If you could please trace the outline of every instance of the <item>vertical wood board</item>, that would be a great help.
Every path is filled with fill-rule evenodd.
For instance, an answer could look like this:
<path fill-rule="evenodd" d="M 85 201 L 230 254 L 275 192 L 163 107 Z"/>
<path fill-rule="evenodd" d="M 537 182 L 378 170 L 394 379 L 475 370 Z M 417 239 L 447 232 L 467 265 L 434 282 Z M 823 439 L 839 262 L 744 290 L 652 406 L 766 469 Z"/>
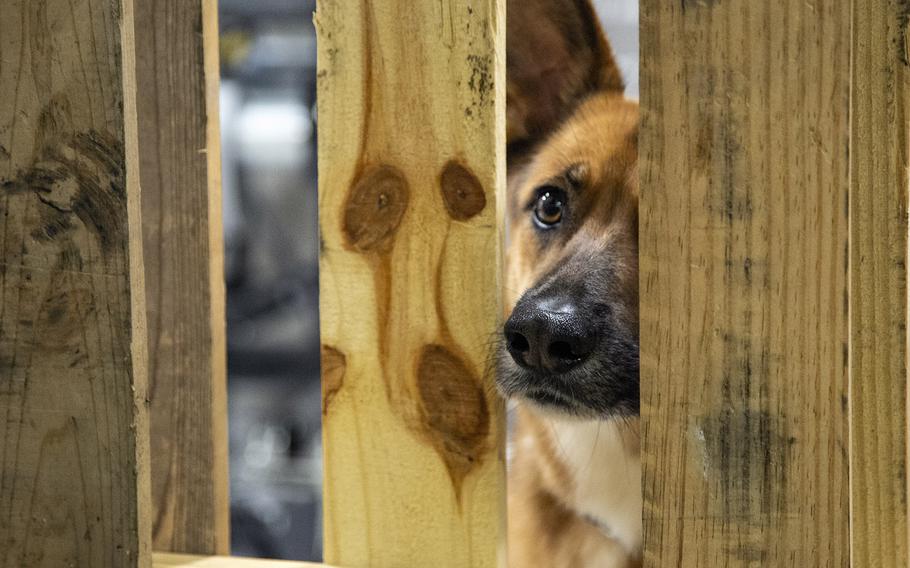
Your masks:
<path fill-rule="evenodd" d="M 220 188 L 220 147 L 218 121 L 218 89 L 219 83 L 217 1 L 150 0 L 137 5 L 137 78 L 149 347 L 149 389 L 152 463 L 153 543 L 156 550 L 206 554 L 227 553 L 230 539 L 229 528 L 225 328 L 225 303 Z"/>
<path fill-rule="evenodd" d="M 849 563 L 849 312 L 851 3 L 843 2 L 643 1 L 641 13 L 642 78 L 641 183 L 641 332 L 645 564 L 649 566 L 843 566 Z"/>
<path fill-rule="evenodd" d="M 908 117 L 910 57 L 907 41 L 909 5 L 899 0 L 879 0 L 853 3 L 852 114 L 850 224 L 851 389 L 850 387 L 852 566 L 908 566 L 908 532 L 907 341 L 908 149 Z"/>
<path fill-rule="evenodd" d="M 0 4 L 0 358 L 0 566 L 15 568 L 35 566 L 130 566 L 150 564 L 145 313 L 142 262 L 136 120 L 132 2 L 92 0 L 7 1 Z"/>
<path fill-rule="evenodd" d="M 492 388 L 491 341 L 500 324 L 501 234 L 505 179 L 504 142 L 504 0 L 422 2 L 320 0 L 315 21 L 318 33 L 320 268 L 325 477 L 325 558 L 328 563 L 346 566 L 493 566 L 502 563 L 504 552 L 504 426 L 502 405 Z"/>

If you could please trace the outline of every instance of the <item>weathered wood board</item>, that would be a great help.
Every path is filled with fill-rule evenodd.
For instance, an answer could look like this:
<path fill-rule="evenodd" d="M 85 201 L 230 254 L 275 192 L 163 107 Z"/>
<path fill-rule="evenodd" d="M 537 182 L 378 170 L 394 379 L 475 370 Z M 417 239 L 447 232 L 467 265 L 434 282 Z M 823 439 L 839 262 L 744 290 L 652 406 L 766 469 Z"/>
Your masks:
<path fill-rule="evenodd" d="M 908 383 L 907 332 L 908 160 L 910 125 L 910 52 L 907 40 L 909 5 L 894 0 L 854 2 L 851 114 L 852 118 L 850 208 L 850 325 L 851 541 L 853 567 L 902 566 L 910 565 L 908 527 Z"/>
<path fill-rule="evenodd" d="M 10 0 L 0 3 L 0 566 L 15 568 L 38 566 L 117 566 L 150 564 L 148 432 L 146 397 L 146 345 L 134 76 L 132 0 Z"/>
<path fill-rule="evenodd" d="M 646 566 L 897 566 L 907 564 L 907 335 L 907 217 L 906 10 L 901 3 L 697 1 L 671 2 L 642 2 L 641 261 L 641 334 Z"/>
<path fill-rule="evenodd" d="M 504 145 L 504 0 L 445 0 L 438 2 L 320 0 L 315 20 L 319 37 L 319 197 L 322 244 L 320 270 L 325 476 L 325 562 L 345 566 L 494 566 L 503 561 L 505 499 L 502 405 L 492 390 L 490 340 L 500 324 L 500 254 L 505 175 Z"/>
<path fill-rule="evenodd" d="M 136 5 L 136 21 L 138 108 L 149 347 L 149 388 L 152 465 L 153 543 L 155 550 L 211 554 L 228 552 L 230 539 L 228 489 L 225 320 L 218 113 L 219 83 L 217 1 L 150 0 Z"/>

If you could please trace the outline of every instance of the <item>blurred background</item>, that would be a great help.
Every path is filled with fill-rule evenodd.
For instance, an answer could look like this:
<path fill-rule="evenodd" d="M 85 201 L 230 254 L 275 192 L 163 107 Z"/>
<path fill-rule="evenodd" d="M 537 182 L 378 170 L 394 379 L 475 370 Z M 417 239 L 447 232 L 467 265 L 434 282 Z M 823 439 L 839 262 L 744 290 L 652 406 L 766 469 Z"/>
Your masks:
<path fill-rule="evenodd" d="M 221 114 L 228 341 L 228 378 L 232 551 L 234 555 L 321 561 L 321 466 L 318 312 L 318 236 L 316 182 L 316 118 L 315 113 L 316 41 L 312 18 L 316 0 L 220 0 L 221 56 Z M 594 0 L 627 83 L 627 96 L 638 98 L 638 0 Z"/>

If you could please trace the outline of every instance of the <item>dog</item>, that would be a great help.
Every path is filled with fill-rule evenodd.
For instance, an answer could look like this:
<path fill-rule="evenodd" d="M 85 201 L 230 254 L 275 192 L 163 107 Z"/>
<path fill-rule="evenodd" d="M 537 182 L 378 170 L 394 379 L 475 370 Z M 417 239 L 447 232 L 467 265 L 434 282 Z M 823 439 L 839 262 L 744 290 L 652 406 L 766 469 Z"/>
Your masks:
<path fill-rule="evenodd" d="M 638 105 L 623 97 L 623 83 L 610 47 L 588 0 L 509 0 L 507 22 L 508 245 L 505 302 L 508 315 L 497 354 L 497 388 L 515 403 L 516 420 L 509 473 L 509 562 L 514 568 L 613 567 L 640 566 L 642 539 L 641 465 L 639 451 L 638 196 Z"/>

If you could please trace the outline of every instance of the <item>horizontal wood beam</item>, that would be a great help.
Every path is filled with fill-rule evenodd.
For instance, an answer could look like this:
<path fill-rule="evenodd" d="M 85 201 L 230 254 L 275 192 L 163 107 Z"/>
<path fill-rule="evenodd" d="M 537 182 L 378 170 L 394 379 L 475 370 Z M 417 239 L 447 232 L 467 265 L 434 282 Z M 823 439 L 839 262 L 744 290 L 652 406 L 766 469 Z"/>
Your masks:
<path fill-rule="evenodd" d="M 332 568 L 324 564 L 304 562 L 223 556 L 205 556 L 158 552 L 153 553 L 152 568 Z"/>

